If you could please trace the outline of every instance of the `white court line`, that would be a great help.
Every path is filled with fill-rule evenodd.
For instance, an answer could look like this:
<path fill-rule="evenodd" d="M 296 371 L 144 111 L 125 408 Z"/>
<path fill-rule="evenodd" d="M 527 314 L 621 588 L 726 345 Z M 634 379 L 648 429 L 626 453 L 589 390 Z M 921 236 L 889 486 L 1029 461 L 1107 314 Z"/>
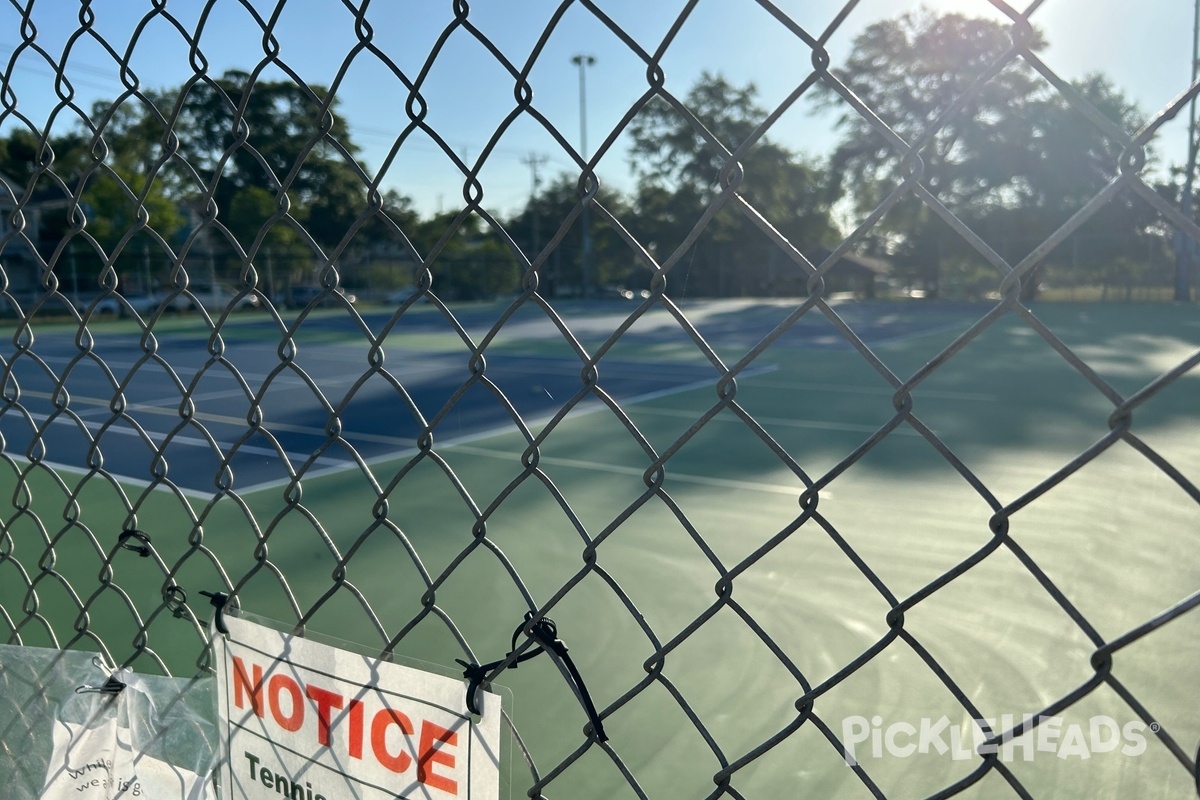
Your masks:
<path fill-rule="evenodd" d="M 707 485 L 797 495 L 804 488 L 736 481 L 671 472 L 670 479 Z M 512 458 L 514 453 L 467 447 L 467 443 L 515 433 L 510 424 L 441 442 L 441 447 L 471 451 L 480 456 Z M 892 389 L 816 383 L 755 382 L 760 387 L 892 396 Z M 369 466 L 415 455 L 418 450 L 400 438 L 364 433 L 343 433 L 345 439 L 406 446 L 402 450 L 367 460 Z M 704 380 L 639 395 L 619 403 L 622 408 L 699 389 L 712 389 L 717 379 L 715 375 Z M 542 457 L 544 462 L 642 476 L 644 470 L 580 461 Z M 774 420 L 772 424 L 874 433 L 877 428 L 800 420 Z M 920 396 L 941 399 L 996 401 L 995 395 L 917 389 Z M 940 327 L 912 332 L 870 342 L 869 346 L 883 345 L 961 328 L 957 322 Z M 163 399 L 170 409 L 142 403 L 129 405 L 126 410 L 177 417 L 178 397 Z M 340 473 L 358 466 L 357 462 L 340 460 L 306 474 L 309 480 Z M 327 436 L 323 429 L 279 423 L 266 423 L 267 429 Z M 237 494 L 244 495 L 289 485 L 291 479 L 278 479 L 244 487 Z M 240 425 L 247 424 L 244 418 L 196 413 L 195 420 Z M 570 416 L 575 417 L 608 409 L 607 405 L 594 400 L 575 407 Z M 309 387 L 308 381 L 285 372 L 274 375 L 273 383 Z M 779 370 L 778 364 L 747 370 L 737 377 L 743 380 Z M 41 463 L 67 472 L 86 474 L 91 470 L 47 461 Z M 241 452 L 279 457 L 273 449 L 243 445 Z M 149 486 L 149 481 L 108 472 L 114 479 L 137 486 Z M 360 380 L 361 372 L 351 376 L 323 378 L 318 382 L 339 384 Z M 245 396 L 241 389 L 196 396 L 192 399 Z M 526 421 L 527 428 L 536 430 L 548 423 L 554 414 Z M 110 401 L 71 395 L 76 403 L 108 406 Z M 178 437 L 172 441 L 210 448 L 206 440 L 190 437 Z M 200 498 L 210 498 L 212 493 L 178 487 L 186 494 Z M 639 409 L 644 413 L 686 416 L 695 416 L 689 413 Z M 267 374 L 241 373 L 245 381 L 266 380 Z M 223 370 L 210 370 L 205 376 L 235 378 Z M 110 431 L 137 436 L 136 432 L 123 427 L 111 427 Z M 105 362 L 110 365 L 132 369 L 136 362 Z M 286 452 L 288 459 L 302 463 L 309 457 Z M 45 361 L 68 363 L 72 358 L 48 356 Z M 413 367 L 413 371 L 439 371 L 441 367 Z M 326 355 L 318 350 L 309 355 L 324 358 L 338 358 L 333 354 Z M 28 392 L 30 396 L 49 397 L 49 394 Z M 223 450 L 230 445 L 218 442 Z M 915 431 L 897 429 L 915 435 Z"/>
<path fill-rule="evenodd" d="M 788 419 L 752 415 L 754 420 L 764 425 L 873 434 L 879 431 L 883 426 L 876 426 L 846 423 L 825 422 L 814 420 Z M 697 420 L 700 415 L 691 412 L 662 409 L 638 409 L 636 413 L 659 416 L 666 416 Z M 742 422 L 739 417 L 729 414 L 720 414 L 710 419 L 717 422 Z M 919 432 L 907 427 L 898 427 L 892 432 L 904 435 L 920 436 Z"/>
<path fill-rule="evenodd" d="M 202 501 L 211 500 L 216 491 L 203 491 L 189 488 L 171 481 L 174 490 L 160 484 L 156 486 L 157 490 L 167 492 L 177 491 L 185 496 Z M 80 475 L 99 474 L 90 469 L 84 468 L 74 465 L 47 460 L 39 460 L 38 464 L 49 468 L 57 472 Z M 104 474 L 122 484 L 144 489 L 150 486 L 152 482 L 142 479 L 113 473 L 105 469 Z M 23 455 L 17 454 L 9 454 L 8 456 L 19 463 L 27 465 L 31 463 L 29 459 Z"/>
<path fill-rule="evenodd" d="M 940 326 L 898 334 L 894 336 L 877 339 L 866 343 L 868 347 L 872 347 L 902 342 L 912 339 L 953 331 L 965 331 L 974 321 L 973 319 L 966 322 L 953 322 Z"/>
<path fill-rule="evenodd" d="M 271 377 L 273 385 L 279 383 L 297 386 L 310 386 L 310 382 L 299 377 L 290 370 L 285 370 L 274 374 L 245 371 L 238 372 L 247 383 L 262 382 Z M 131 371 L 137 366 L 139 371 L 145 370 L 147 374 L 160 374 L 152 371 L 162 367 L 156 361 L 138 362 L 114 360 L 103 361 L 115 374 L 119 370 Z M 439 362 L 427 365 L 415 365 L 405 364 L 400 369 L 390 370 L 395 374 L 400 371 L 406 374 L 455 371 L 459 367 L 447 367 Z M 316 383 L 350 384 L 360 379 L 365 371 L 334 376 L 308 376 Z M 225 366 L 218 368 L 211 364 L 205 374 L 206 378 L 236 379 Z M 340 365 L 346 362 L 347 358 L 331 354 L 318 354 L 308 353 L 304 358 L 316 360 L 336 360 Z M 59 356 L 43 356 L 42 360 L 51 364 L 68 364 L 76 359 Z M 86 359 L 80 363 L 92 364 L 90 360 Z M 189 374 L 194 377 L 195 372 Z"/>
<path fill-rule="evenodd" d="M 368 467 L 416 455 L 418 450 L 409 439 L 368 433 L 344 432 L 342 437 L 352 444 L 356 441 L 401 446 L 400 450 L 366 460 Z M 762 484 L 672 473 L 669 477 L 681 481 L 721 487 L 764 491 L 797 496 L 804 488 Z M 713 389 L 717 380 L 715 376 L 683 385 L 645 393 L 620 402 L 622 408 L 700 389 Z M 440 448 L 464 448 L 469 443 L 517 433 L 513 425 L 504 425 L 471 434 L 451 438 L 439 443 Z M 341 473 L 359 466 L 354 460 L 338 460 L 305 474 L 304 478 L 309 480 Z M 323 437 L 327 435 L 323 429 L 264 421 L 265 429 L 293 432 Z M 244 487 L 237 492 L 242 496 L 290 485 L 291 478 L 280 478 Z M 608 405 L 592 398 L 573 409 L 569 418 L 610 410 Z M 127 410 L 159 415 L 177 417 L 178 410 L 137 403 L 128 405 Z M 207 413 L 196 413 L 193 418 L 198 421 L 245 425 L 246 419 Z M 583 466 L 604 471 L 619 472 L 626 469 L 639 476 L 645 471 L 582 461 L 569 464 L 561 459 L 563 465 Z M 777 371 L 778 365 L 766 365 L 760 368 L 743 372 L 738 379 L 745 379 Z M 240 450 L 247 453 L 278 457 L 278 453 L 270 449 L 244 445 Z M 526 421 L 527 428 L 536 430 L 551 422 L 554 414 Z M 176 437 L 175 442 L 210 446 L 207 441 L 190 437 Z M 72 397 L 78 403 L 107 405 L 109 401 Z M 287 457 L 295 463 L 304 463 L 308 456 L 286 453 Z M 108 430 L 136 436 L 135 431 L 122 427 L 113 427 Z M 128 477 L 109 472 L 115 479 L 124 480 Z M 503 452 L 505 457 L 512 458 L 513 452 Z M 504 451 L 487 451 L 489 456 Z M 223 450 L 230 445 L 218 442 Z M 31 396 L 50 396 L 31 392 Z M 129 477 L 136 484 L 139 479 Z"/>
<path fill-rule="evenodd" d="M 645 393 L 620 402 L 622 408 L 647 402 L 664 397 L 700 389 L 713 389 L 717 378 L 715 377 L 671 388 Z M 473 442 L 519 433 L 510 423 L 474 433 L 446 439 L 435 446 L 443 448 L 454 448 Z M 418 453 L 418 449 L 410 445 L 399 451 L 367 459 L 366 464 L 371 467 L 376 465 L 410 457 Z M 572 419 L 610 409 L 607 405 L 596 399 L 589 399 L 574 408 L 568 417 Z M 244 495 L 254 492 L 279 488 L 288 484 L 289 480 L 274 480 L 246 487 L 239 493 Z M 349 463 L 344 466 L 333 466 L 306 474 L 304 478 L 315 478 L 335 474 L 358 465 Z M 537 430 L 549 423 L 556 415 L 550 414 L 525 421 L 527 429 Z M 778 369 L 777 365 L 766 365 L 758 369 L 745 372 L 739 377 L 746 377 L 773 372 Z M 366 439 L 365 435 L 356 434 L 344 436 L 352 442 L 354 438 Z M 796 489 L 788 489 L 794 494 Z"/>
<path fill-rule="evenodd" d="M 178 406 L 183 396 L 174 396 L 126 405 L 127 409 L 133 409 L 155 413 L 165 413 L 170 409 L 170 413 L 177 414 Z M 82 417 L 99 415 L 105 413 L 111 413 L 109 402 L 87 397 L 79 397 L 72 395 L 72 400 L 84 404 L 96 405 L 98 407 L 91 410 L 76 412 Z M 238 388 L 217 392 L 211 392 L 191 396 L 192 402 L 199 401 L 225 399 L 231 397 L 240 397 L 245 398 L 245 393 Z M 22 394 L 49 399 L 50 395 L 46 393 L 30 392 L 23 392 Z"/>
<path fill-rule="evenodd" d="M 178 419 L 177 398 L 169 398 L 160 405 L 149 403 L 131 403 L 126 406 L 126 412 L 134 411 L 147 414 L 171 417 Z M 267 431 L 284 431 L 325 438 L 329 434 L 322 428 L 277 422 L 262 425 Z M 72 395 L 72 403 L 97 406 L 93 411 L 75 411 L 81 418 L 104 413 L 111 414 L 110 401 Z M 191 418 L 198 421 L 243 426 L 247 424 L 247 418 L 196 411 Z M 353 433 L 354 439 L 393 445 L 409 445 L 410 440 L 391 436 L 365 433 Z M 218 399 L 229 397 L 246 397 L 240 390 L 229 390 L 224 392 L 216 392 L 193 396 L 193 400 Z M 21 395 L 45 399 L 52 399 L 49 393 L 25 391 Z M 288 456 L 295 458 L 295 453 Z"/>
<path fill-rule="evenodd" d="M 889 387 L 872 387 L 814 382 L 780 382 L 763 381 L 754 383 L 758 387 L 836 393 L 860 394 L 892 397 L 896 391 Z M 999 398 L 995 394 L 932 390 L 928 390 L 918 386 L 914 391 L 915 396 L 934 399 L 962 400 L 988 402 L 998 402 Z"/>
<path fill-rule="evenodd" d="M 211 450 L 213 444 L 203 438 L 177 435 L 171 440 L 172 444 L 179 444 Z M 241 453 L 278 458 L 280 453 L 274 449 L 244 444 L 237 449 Z M 104 435 L 113 434 L 132 436 L 141 440 L 141 434 L 136 430 L 120 425 L 114 425 L 104 431 Z M 79 427 L 73 418 L 60 415 L 51 423 L 71 426 L 75 428 Z M 284 455 L 293 462 L 303 463 L 309 456 L 285 452 Z M 44 423 L 50 415 L 37 413 L 29 413 L 29 417 L 39 423 Z M 96 433 L 103 425 L 85 421 L 84 426 L 89 432 Z M 234 446 L 231 442 L 216 441 L 219 450 L 224 453 Z M 126 476 L 111 471 L 107 473 L 120 480 L 124 480 Z M 146 408 L 141 410 L 153 413 L 164 413 L 161 409 Z M 352 464 L 354 463 L 338 460 L 339 464 Z M 239 421 L 245 424 L 245 419 Z M 156 431 L 151 434 L 161 434 Z M 200 415 L 193 417 L 198 419 Z"/>
<path fill-rule="evenodd" d="M 794 486 L 756 482 L 733 480 L 670 471 L 666 472 L 666 482 L 678 481 L 716 487 L 754 491 L 798 497 L 805 491 L 805 487 L 799 483 Z M 633 476 L 640 478 L 644 475 L 645 469 L 634 468 L 581 460 L 547 456 L 539 456 L 539 464 L 577 468 L 600 472 Z M 498 450 L 461 444 L 455 444 L 446 446 L 456 452 L 513 461 L 519 458 L 519 454 L 511 451 Z M 827 499 L 831 496 L 830 492 L 823 490 L 820 497 Z"/>

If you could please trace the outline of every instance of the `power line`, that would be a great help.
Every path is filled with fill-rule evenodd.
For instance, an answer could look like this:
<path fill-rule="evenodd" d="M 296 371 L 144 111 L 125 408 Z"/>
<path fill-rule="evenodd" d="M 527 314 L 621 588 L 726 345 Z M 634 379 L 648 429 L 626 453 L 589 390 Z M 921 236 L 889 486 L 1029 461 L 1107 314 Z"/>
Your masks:
<path fill-rule="evenodd" d="M 113 69 L 120 69 L 118 64 L 112 69 L 98 66 L 71 58 L 63 65 L 62 74 L 81 72 L 107 80 L 110 85 L 102 85 L 76 76 L 67 78 L 74 84 L 105 90 L 117 87 L 125 88 L 123 83 L 114 75 Z M 38 52 L 29 50 L 33 55 L 23 56 L 13 67 L 17 70 L 32 72 L 56 78 L 60 73 L 57 62 L 51 66 Z M 7 43 L 0 43 L 0 55 L 4 55 L 6 62 L 17 52 L 17 48 Z"/>
<path fill-rule="evenodd" d="M 356 135 L 383 139 L 393 143 L 399 136 L 400 132 L 372 126 L 355 125 L 351 124 L 352 132 Z M 403 143 L 402 148 L 417 149 L 440 152 L 446 152 L 443 148 L 432 142 L 425 141 L 419 138 L 410 138 Z M 482 152 L 483 145 L 461 141 L 446 143 L 450 148 L 461 156 L 465 152 Z M 490 155 L 519 159 L 523 158 L 524 152 L 514 148 L 496 147 L 490 151 Z"/>

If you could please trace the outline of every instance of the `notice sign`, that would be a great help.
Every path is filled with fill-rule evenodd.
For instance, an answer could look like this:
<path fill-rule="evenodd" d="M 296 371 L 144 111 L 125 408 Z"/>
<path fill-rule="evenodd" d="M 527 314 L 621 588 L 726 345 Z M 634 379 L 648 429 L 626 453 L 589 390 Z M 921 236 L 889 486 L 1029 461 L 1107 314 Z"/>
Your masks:
<path fill-rule="evenodd" d="M 501 700 L 495 693 L 478 692 L 481 717 L 477 720 L 466 709 L 466 686 L 462 681 L 362 656 L 226 615 L 229 636 L 215 638 L 221 737 L 226 744 L 223 784 L 231 789 L 226 796 L 235 800 L 447 800 L 499 800 L 499 752 Z"/>

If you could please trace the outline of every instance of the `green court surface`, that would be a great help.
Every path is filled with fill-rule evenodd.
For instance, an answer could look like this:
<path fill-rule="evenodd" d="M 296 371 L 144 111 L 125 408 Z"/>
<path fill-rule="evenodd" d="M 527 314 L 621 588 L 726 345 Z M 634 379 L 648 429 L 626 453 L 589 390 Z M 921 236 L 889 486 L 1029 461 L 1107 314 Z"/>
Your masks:
<path fill-rule="evenodd" d="M 668 459 L 660 493 L 646 487 L 649 458 L 616 413 L 594 400 L 575 409 L 547 435 L 533 472 L 521 463 L 526 444 L 515 430 L 434 442 L 437 459 L 405 453 L 368 465 L 387 503 L 357 467 L 304 480 L 301 504 L 288 510 L 282 485 L 215 501 L 157 491 L 142 497 L 137 519 L 202 618 L 208 618 L 199 590 L 222 587 L 218 565 L 235 582 L 263 563 L 239 591 L 242 607 L 269 618 L 295 620 L 278 570 L 303 611 L 341 584 L 310 620 L 310 629 L 371 646 L 383 641 L 356 594 L 364 597 L 389 637 L 422 615 L 427 575 L 438 582 L 434 599 L 483 662 L 502 657 L 527 607 L 513 574 L 536 605 L 546 604 L 605 719 L 610 749 L 584 745 L 585 714 L 551 662 L 542 656 L 497 681 L 513 690 L 515 724 L 542 772 L 584 750 L 544 791 L 553 798 L 635 798 L 622 769 L 652 798 L 706 797 L 716 789 L 712 776 L 800 721 L 796 700 L 872 650 L 873 658 L 817 695 L 810 718 L 772 749 L 735 770 L 730 783 L 743 798 L 871 797 L 815 721 L 836 735 L 930 722 L 970 731 L 969 716 L 942 680 L 950 680 L 986 717 L 1016 719 L 1038 712 L 1092 680 L 1094 644 L 1017 556 L 1030 558 L 1103 640 L 1114 640 L 1200 589 L 1200 504 L 1148 458 L 1121 440 L 1008 517 L 1008 540 L 903 614 L 906 639 L 890 635 L 889 602 L 859 565 L 901 602 L 995 542 L 992 506 L 915 427 L 905 422 L 850 464 L 846 459 L 896 415 L 895 391 L 857 352 L 819 339 L 834 330 L 813 315 L 814 333 L 781 337 L 737 381 L 736 401 L 820 488 L 814 514 L 799 506 L 804 484 L 732 408 L 723 408 Z M 1001 507 L 1011 505 L 1108 435 L 1113 405 L 1019 318 L 1010 314 L 988 328 L 914 389 L 912 411 Z M 72 499 L 80 476 L 35 469 L 18 491 L 16 456 L 0 470 L 7 538 L 0 552 L 0 607 L 17 622 L 27 601 L 17 566 L 37 578 L 38 602 L 62 644 L 71 639 L 75 608 L 57 574 L 85 599 L 98 588 L 102 560 L 73 518 L 107 544 L 126 521 L 117 491 L 138 499 L 141 489 L 90 478 Z M 1058 715 L 1062 731 L 1101 728 L 1095 747 L 1041 751 L 1019 745 L 1000 760 L 1034 797 L 1194 798 L 1195 780 L 1147 728 L 1143 753 L 1121 753 L 1097 718 L 1125 726 L 1139 717 L 1111 686 L 1102 684 Z M 1034 313 L 1123 397 L 1131 396 L 1200 349 L 1200 311 L 1186 306 L 1044 305 Z M 1200 611 L 1193 610 L 1115 653 L 1110 671 L 1191 758 L 1200 742 Z M 1135 409 L 1131 430 L 1191 484 L 1200 483 L 1200 374 L 1193 368 Z M 847 306 L 855 321 L 897 314 L 897 336 L 881 336 L 871 352 L 903 381 L 918 371 L 988 309 L 961 307 L 927 320 L 925 306 Z M 855 751 L 869 779 L 888 797 L 926 797 L 971 773 L 982 762 L 948 753 L 873 754 L 869 737 Z M 711 383 L 638 397 L 621 408 L 656 453 L 671 448 L 719 404 L 715 371 Z M 653 364 L 707 363 L 692 342 L 664 326 L 615 345 L 610 357 Z M 192 625 L 161 611 L 150 628 L 149 645 L 175 672 L 188 672 L 201 652 Z M 452 667 L 463 652 L 441 618 L 427 613 L 396 647 L 405 656 Z M 164 577 L 153 560 L 122 552 L 113 561 L 113 580 L 146 615 L 156 609 Z M 102 590 L 88 620 L 118 658 L 130 650 L 136 628 L 119 592 Z M 527 336 L 501 334 L 491 353 L 571 355 L 543 325 Z M 696 309 L 697 326 L 727 365 L 749 348 L 736 323 L 706 328 L 706 309 Z M 614 315 L 578 308 L 566 320 L 588 349 L 602 341 Z M 398 323 L 387 352 L 454 350 L 456 339 L 445 332 L 408 337 Z M 1016 797 L 996 769 L 960 797 Z M 788 313 L 780 304 L 742 310 L 768 320 Z M 479 526 L 464 492 L 486 519 L 486 547 L 474 538 Z M 518 756 L 513 765 L 515 798 L 529 782 Z M 50 643 L 32 622 L 21 629 L 26 644 Z M 42 536 L 54 538 L 54 573 L 41 545 Z M 707 743 L 680 700 L 712 736 Z M 348 559 L 343 577 L 333 551 Z"/>

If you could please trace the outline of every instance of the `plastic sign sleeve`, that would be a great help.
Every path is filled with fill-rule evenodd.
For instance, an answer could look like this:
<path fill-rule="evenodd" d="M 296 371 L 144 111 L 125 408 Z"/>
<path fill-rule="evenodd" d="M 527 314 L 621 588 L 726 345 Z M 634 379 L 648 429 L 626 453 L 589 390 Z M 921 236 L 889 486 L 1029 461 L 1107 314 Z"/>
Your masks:
<path fill-rule="evenodd" d="M 266 790 L 305 800 L 330 800 L 343 797 L 497 800 L 499 796 L 499 745 L 500 697 L 484 692 L 483 714 L 475 718 L 465 708 L 465 686 L 462 681 L 368 658 L 227 616 L 228 638 L 217 637 L 217 670 L 221 733 L 225 746 L 224 780 L 235 800 L 258 798 Z"/>

